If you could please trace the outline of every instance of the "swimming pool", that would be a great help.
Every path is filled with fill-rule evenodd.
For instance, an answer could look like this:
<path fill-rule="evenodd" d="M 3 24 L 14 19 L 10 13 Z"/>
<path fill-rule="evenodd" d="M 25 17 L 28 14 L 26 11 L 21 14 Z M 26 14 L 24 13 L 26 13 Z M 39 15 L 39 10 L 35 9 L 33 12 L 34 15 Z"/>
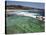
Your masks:
<path fill-rule="evenodd" d="M 17 11 L 12 13 L 14 15 L 16 16 L 10 16 L 6 17 L 6 22 L 7 26 L 6 24 L 7 29 L 6 30 L 7 34 L 10 34 L 15 33 L 13 34 L 18 33 L 26 33 L 39 32 L 44 32 L 44 31 L 45 27 L 44 29 L 45 24 L 44 26 L 44 21 L 41 21 L 35 18 L 31 17 L 29 17 L 31 13 L 32 16 L 37 16 L 35 15 L 40 16 L 42 16 L 40 14 L 36 12 L 34 13 L 31 12 L 30 14 L 28 11 Z M 20 16 L 20 15 L 24 14 L 22 15 L 29 15 L 27 16 Z M 14 14 L 19 14 L 17 15 Z"/>

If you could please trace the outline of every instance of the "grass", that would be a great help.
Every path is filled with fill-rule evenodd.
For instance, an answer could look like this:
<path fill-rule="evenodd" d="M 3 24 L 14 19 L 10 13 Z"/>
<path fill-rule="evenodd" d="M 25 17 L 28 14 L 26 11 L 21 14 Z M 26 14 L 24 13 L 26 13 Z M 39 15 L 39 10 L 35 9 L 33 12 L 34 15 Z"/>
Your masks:
<path fill-rule="evenodd" d="M 19 16 L 9 16 L 11 17 L 7 17 L 6 20 L 7 24 L 6 22 L 7 26 L 7 34 L 18 33 L 25 33 L 38 32 L 44 32 L 44 22 L 31 17 Z"/>

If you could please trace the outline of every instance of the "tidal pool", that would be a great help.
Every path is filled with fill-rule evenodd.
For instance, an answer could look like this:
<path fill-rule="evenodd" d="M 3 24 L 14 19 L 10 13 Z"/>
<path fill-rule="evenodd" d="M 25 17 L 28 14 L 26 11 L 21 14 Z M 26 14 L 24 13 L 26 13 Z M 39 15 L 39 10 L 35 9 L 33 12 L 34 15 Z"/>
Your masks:
<path fill-rule="evenodd" d="M 6 27 L 7 29 L 6 30 L 7 34 L 11 34 L 20 33 L 26 33 L 39 32 L 44 32 L 45 28 L 44 30 L 44 21 L 41 21 L 31 17 L 23 16 L 8 16 L 10 17 L 6 17 Z"/>

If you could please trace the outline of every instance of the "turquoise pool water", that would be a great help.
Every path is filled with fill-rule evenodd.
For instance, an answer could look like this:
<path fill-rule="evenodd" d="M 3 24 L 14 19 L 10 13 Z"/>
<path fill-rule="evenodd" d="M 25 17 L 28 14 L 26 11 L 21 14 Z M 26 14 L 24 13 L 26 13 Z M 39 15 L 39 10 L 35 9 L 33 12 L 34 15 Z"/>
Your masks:
<path fill-rule="evenodd" d="M 41 21 L 31 17 L 21 16 L 8 16 L 10 17 L 6 17 L 6 22 L 7 26 L 5 27 L 7 27 L 6 31 L 7 29 L 7 34 L 20 33 L 26 33 L 39 32 L 44 32 L 44 21 Z"/>

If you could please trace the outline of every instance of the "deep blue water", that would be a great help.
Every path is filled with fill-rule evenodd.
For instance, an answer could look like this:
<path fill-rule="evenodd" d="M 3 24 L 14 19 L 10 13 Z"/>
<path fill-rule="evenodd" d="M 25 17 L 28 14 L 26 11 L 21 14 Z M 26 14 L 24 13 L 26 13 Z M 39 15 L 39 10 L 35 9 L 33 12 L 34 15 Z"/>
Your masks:
<path fill-rule="evenodd" d="M 40 15 L 37 16 L 45 16 L 45 12 L 44 11 L 34 12 L 30 11 L 29 13 L 36 13 Z"/>

